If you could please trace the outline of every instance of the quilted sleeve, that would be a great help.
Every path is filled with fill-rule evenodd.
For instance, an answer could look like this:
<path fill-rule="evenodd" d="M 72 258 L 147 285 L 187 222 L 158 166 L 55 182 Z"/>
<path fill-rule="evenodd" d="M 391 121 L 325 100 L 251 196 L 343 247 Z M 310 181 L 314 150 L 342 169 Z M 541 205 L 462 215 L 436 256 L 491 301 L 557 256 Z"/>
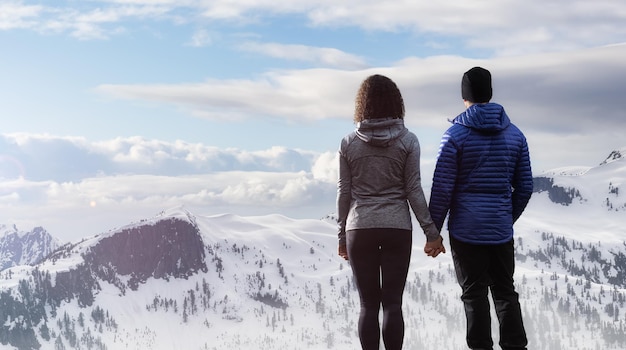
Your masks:
<path fill-rule="evenodd" d="M 433 180 L 429 205 L 431 216 L 438 230 L 441 231 L 442 227 L 451 205 L 451 201 L 457 178 L 458 165 L 457 160 L 457 148 L 453 139 L 448 131 L 443 136 L 440 144 Z"/>
<path fill-rule="evenodd" d="M 517 162 L 512 183 L 513 188 L 512 199 L 512 207 L 513 223 L 519 218 L 529 202 L 533 189 L 533 182 L 531 166 L 528 147 L 526 139 L 522 136 L 522 146 L 520 150 L 520 154 Z"/>

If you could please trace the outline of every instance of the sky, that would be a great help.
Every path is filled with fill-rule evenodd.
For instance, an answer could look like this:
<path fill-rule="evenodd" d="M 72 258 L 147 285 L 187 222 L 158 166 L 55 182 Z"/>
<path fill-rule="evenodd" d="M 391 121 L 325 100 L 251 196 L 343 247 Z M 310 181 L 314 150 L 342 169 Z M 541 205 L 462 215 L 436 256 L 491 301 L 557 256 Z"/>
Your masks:
<path fill-rule="evenodd" d="M 336 153 L 341 137 L 353 130 L 354 98 L 360 83 L 371 74 L 385 74 L 398 84 L 406 105 L 406 126 L 420 138 L 423 186 L 429 188 L 440 138 L 452 119 L 464 110 L 459 90 L 462 73 L 474 66 L 482 66 L 493 72 L 494 102 L 500 103 L 528 139 L 534 174 L 561 167 L 598 165 L 614 150 L 626 146 L 623 135 L 626 130 L 626 3 L 620 0 L 594 1 L 428 1 L 224 0 L 202 1 L 147 0 L 38 1 L 0 0 L 0 222 L 24 229 L 40 225 L 64 241 L 78 240 L 182 204 L 201 215 L 228 213 L 247 215 L 278 213 L 297 218 L 319 218 L 335 210 L 337 164 Z"/>

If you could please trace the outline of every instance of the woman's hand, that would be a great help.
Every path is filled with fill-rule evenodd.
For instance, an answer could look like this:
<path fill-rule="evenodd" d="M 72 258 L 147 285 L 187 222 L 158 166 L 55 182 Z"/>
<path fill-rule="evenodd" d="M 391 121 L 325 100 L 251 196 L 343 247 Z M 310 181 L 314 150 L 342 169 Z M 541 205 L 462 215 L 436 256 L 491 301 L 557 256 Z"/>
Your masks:
<path fill-rule="evenodd" d="M 427 241 L 424 248 L 424 252 L 429 256 L 434 257 L 432 258 L 436 257 L 441 253 L 446 253 L 445 246 L 444 248 L 443 241 L 443 237 L 440 235 L 437 240 L 430 242 Z"/>

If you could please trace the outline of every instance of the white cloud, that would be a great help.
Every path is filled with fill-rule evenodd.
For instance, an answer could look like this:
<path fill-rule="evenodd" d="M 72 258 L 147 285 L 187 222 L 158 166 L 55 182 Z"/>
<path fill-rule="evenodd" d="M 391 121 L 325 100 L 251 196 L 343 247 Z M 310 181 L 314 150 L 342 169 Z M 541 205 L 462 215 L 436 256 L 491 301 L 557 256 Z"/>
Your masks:
<path fill-rule="evenodd" d="M 209 46 L 214 43 L 215 38 L 214 38 L 217 34 L 211 32 L 205 29 L 198 29 L 192 36 L 191 40 L 186 44 L 193 47 L 204 47 Z"/>
<path fill-rule="evenodd" d="M 16 2 L 0 3 L 0 30 L 6 30 L 18 28 L 27 28 L 35 26 L 38 18 L 42 14 L 43 7 L 38 5 L 25 5 Z"/>
<path fill-rule="evenodd" d="M 157 20 L 164 19 L 173 8 L 166 6 L 160 6 L 156 4 L 143 4 L 135 5 L 131 4 L 113 5 L 114 6 L 104 4 L 104 6 L 74 8 L 69 6 L 65 7 L 61 6 L 57 7 L 44 5 L 38 6 L 20 5 L 21 12 L 13 11 L 8 13 L 16 13 L 22 17 L 27 17 L 28 21 L 20 21 L 24 26 L 45 34 L 56 33 L 67 33 L 75 38 L 83 40 L 102 39 L 107 39 L 114 35 L 125 32 L 125 26 L 134 21 Z M 3 27 L 0 16 L 0 29 L 11 29 Z"/>
<path fill-rule="evenodd" d="M 0 134 L 0 164 L 5 165 L 0 173 L 0 179 L 10 179 L 22 177 L 28 180 L 40 181 L 73 182 L 86 178 L 126 174 L 142 174 L 179 176 L 228 171 L 251 171 L 290 172 L 309 171 L 318 153 L 302 150 L 293 150 L 282 147 L 273 147 L 269 149 L 252 151 L 233 149 L 222 149 L 197 143 L 190 143 L 182 141 L 168 142 L 137 137 L 121 138 L 96 142 L 90 142 L 82 138 L 27 134 Z"/>
<path fill-rule="evenodd" d="M 317 66 L 326 67 L 333 67 L 347 69 L 364 69 L 367 65 L 363 58 L 350 54 L 334 48 L 314 47 L 303 45 L 291 45 L 276 43 L 262 43 L 249 41 L 240 45 L 239 49 L 246 51 L 254 52 L 280 59 L 301 61 L 313 63 Z"/>
<path fill-rule="evenodd" d="M 309 18 L 318 26 L 357 26 L 367 30 L 394 31 L 408 29 L 420 34 L 436 34 L 442 37 L 450 37 L 461 38 L 467 46 L 492 49 L 501 54 L 516 54 L 552 51 L 556 49 L 571 49 L 610 44 L 623 41 L 626 28 L 622 24 L 626 18 L 626 4 L 618 0 L 611 0 L 595 2 L 581 1 L 555 1 L 547 2 L 539 0 L 525 1 L 469 2 L 461 0 L 449 1 L 414 1 L 408 0 L 389 2 L 351 0 L 353 1 L 331 2 L 314 7 L 308 12 Z"/>
<path fill-rule="evenodd" d="M 239 119 L 255 116 L 264 116 L 314 120 L 334 117 L 338 115 L 352 115 L 352 106 L 346 103 L 354 98 L 355 91 L 363 78 L 363 71 L 349 72 L 325 69 L 310 69 L 312 70 L 270 72 L 255 80 L 219 80 L 213 79 L 200 83 L 187 83 L 164 85 L 119 85 L 107 84 L 98 86 L 97 91 L 121 98 L 150 100 L 154 101 L 172 103 L 189 111 L 194 115 L 209 119 L 227 120 L 226 116 L 235 116 Z"/>
<path fill-rule="evenodd" d="M 83 39 L 94 38 L 107 38 L 133 23 L 157 20 L 166 20 L 177 24 L 190 22 L 200 26 L 207 21 L 225 21 L 242 24 L 292 16 L 303 16 L 309 19 L 310 25 L 328 27 L 356 27 L 365 31 L 412 32 L 417 36 L 417 40 L 423 36 L 430 41 L 430 36 L 458 39 L 466 47 L 488 49 L 501 55 L 507 55 L 583 48 L 622 42 L 626 34 L 626 3 L 620 0 L 576 1 L 555 0 L 547 2 L 542 0 L 489 2 L 402 0 L 390 2 L 368 0 L 324 1 L 259 0 L 237 1 L 226 0 L 204 1 L 177 1 L 117 0 L 113 1 L 95 1 L 79 6 L 71 2 L 62 2 L 60 6 L 24 5 L 27 1 L 4 4 L 0 13 L 0 29 L 31 28 L 42 31 L 53 28 Z M 198 37 L 192 44 L 207 43 L 207 38 Z"/>
<path fill-rule="evenodd" d="M 323 152 L 317 159 L 314 164 L 312 168 L 312 174 L 315 179 L 322 181 L 333 182 L 337 181 L 339 177 L 338 172 L 338 167 L 339 161 L 338 156 L 338 152 Z"/>
<path fill-rule="evenodd" d="M 376 73 L 387 75 L 397 82 L 405 98 L 408 116 L 421 116 L 412 122 L 414 125 L 439 126 L 443 116 L 453 117 L 459 110 L 460 92 L 460 78 L 463 72 L 475 65 L 481 65 L 491 70 L 494 78 L 494 100 L 505 103 L 508 108 L 526 115 L 526 126 L 539 129 L 552 128 L 556 124 L 570 131 L 586 131 L 591 122 L 590 114 L 602 116 L 601 124 L 625 124 L 622 112 L 626 106 L 620 92 L 626 77 L 626 44 L 568 52 L 477 60 L 448 56 L 421 58 L 407 58 L 393 66 L 354 71 L 319 69 L 274 71 L 252 80 L 210 80 L 200 83 L 186 83 L 163 85 L 100 85 L 97 91 L 124 98 L 149 100 L 175 104 L 191 111 L 196 115 L 219 115 L 223 113 L 236 113 L 242 117 L 269 116 L 295 120 L 310 119 L 344 118 L 352 114 L 354 96 L 360 83 L 366 76 Z"/>

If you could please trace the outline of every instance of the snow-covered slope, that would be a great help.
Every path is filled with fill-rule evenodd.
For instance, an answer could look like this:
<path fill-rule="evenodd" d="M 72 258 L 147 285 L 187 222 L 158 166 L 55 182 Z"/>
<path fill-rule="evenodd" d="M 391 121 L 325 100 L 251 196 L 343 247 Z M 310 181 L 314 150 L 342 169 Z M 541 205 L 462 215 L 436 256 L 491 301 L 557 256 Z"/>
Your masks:
<path fill-rule="evenodd" d="M 359 303 L 349 264 L 336 255 L 336 227 L 329 219 L 296 220 L 278 215 L 243 217 L 232 214 L 207 216 L 191 213 L 181 207 L 168 210 L 154 217 L 62 247 L 46 260 L 34 266 L 15 266 L 0 274 L 0 343 L 9 349 L 11 344 L 27 349 L 352 349 L 358 348 L 357 327 Z M 537 189 L 525 213 L 516 225 L 516 282 L 521 299 L 531 349 L 626 349 L 626 242 L 626 211 L 623 207 L 626 158 L 611 156 L 610 160 L 583 172 L 555 172 L 544 174 L 546 189 Z M 405 349 L 465 349 L 464 334 L 465 321 L 450 254 L 433 259 L 423 255 L 424 236 L 416 230 L 410 271 L 405 291 L 404 310 L 406 326 Z M 554 201 L 550 194 L 554 185 L 573 195 L 570 202 Z M 494 316 L 494 336 L 498 332 Z"/>
<path fill-rule="evenodd" d="M 587 202 L 592 205 L 589 209 L 599 206 L 612 211 L 626 211 L 626 194 L 619 195 L 620 185 L 623 192 L 626 182 L 626 148 L 611 152 L 609 156 L 596 167 L 567 167 L 550 170 L 535 178 L 535 191 L 540 192 L 546 191 L 553 202 L 565 205 Z"/>
<path fill-rule="evenodd" d="M 626 148 L 611 152 L 607 158 L 597 166 L 588 168 L 584 171 L 569 171 L 563 168 L 547 172 L 535 178 L 535 192 L 525 213 L 517 224 L 517 229 L 557 232 L 561 235 L 587 243 L 609 243 L 614 244 L 623 242 L 626 238 Z"/>

